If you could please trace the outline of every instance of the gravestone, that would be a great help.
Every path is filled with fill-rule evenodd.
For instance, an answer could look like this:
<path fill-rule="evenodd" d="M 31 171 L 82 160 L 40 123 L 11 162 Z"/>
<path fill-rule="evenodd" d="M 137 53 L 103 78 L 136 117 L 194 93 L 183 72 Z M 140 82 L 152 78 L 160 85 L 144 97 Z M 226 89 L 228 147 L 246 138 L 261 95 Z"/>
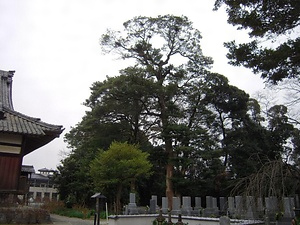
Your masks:
<path fill-rule="evenodd" d="M 226 198 L 225 197 L 221 197 L 219 198 L 220 204 L 220 208 L 219 206 L 220 210 L 220 214 L 222 215 L 226 215 L 227 213 L 227 209 Z"/>
<path fill-rule="evenodd" d="M 195 197 L 195 209 L 201 209 L 202 208 L 201 201 L 201 197 Z"/>
<path fill-rule="evenodd" d="M 257 214 L 257 218 L 263 218 L 264 214 L 263 199 L 259 197 L 258 199 L 257 197 L 257 203 L 256 208 Z"/>
<path fill-rule="evenodd" d="M 202 208 L 201 203 L 201 197 L 195 197 L 195 206 L 191 213 L 193 216 L 201 216 L 201 212 Z"/>
<path fill-rule="evenodd" d="M 276 214 L 278 211 L 278 205 L 277 198 L 273 196 L 269 197 L 266 197 L 265 200 L 265 207 L 268 213 L 269 218 L 271 219 L 269 220 L 274 220 L 276 216 Z"/>
<path fill-rule="evenodd" d="M 217 211 L 216 205 L 217 207 L 216 200 L 217 199 L 213 200 L 215 199 L 211 196 L 206 196 L 206 207 L 203 211 L 203 216 L 208 217 L 217 216 L 218 212 Z"/>
<path fill-rule="evenodd" d="M 167 197 L 162 197 L 162 208 L 161 209 L 163 214 L 167 214 L 168 212 L 168 202 Z"/>
<path fill-rule="evenodd" d="M 172 212 L 173 215 L 179 215 L 181 212 L 180 206 L 181 206 L 180 198 L 178 197 L 173 197 Z"/>
<path fill-rule="evenodd" d="M 242 217 L 244 213 L 243 203 L 243 199 L 242 196 L 235 196 L 235 211 L 234 216 L 237 218 L 242 218 Z"/>
<path fill-rule="evenodd" d="M 294 212 L 293 209 L 295 205 L 294 203 L 294 199 L 289 197 L 285 197 L 283 200 L 284 210 L 284 217 L 291 218 L 295 217 L 294 216 Z"/>
<path fill-rule="evenodd" d="M 248 219 L 253 219 L 255 218 L 254 214 L 255 206 L 254 197 L 252 196 L 247 196 L 246 199 L 246 213 L 245 218 Z"/>
<path fill-rule="evenodd" d="M 183 215 L 187 215 L 190 216 L 192 212 L 191 201 L 191 197 L 189 196 L 183 196 L 182 199 L 182 207 L 181 212 Z"/>
<path fill-rule="evenodd" d="M 154 214 L 158 212 L 159 210 L 159 208 L 157 204 L 157 197 L 156 195 L 152 195 L 150 201 L 150 208 L 149 212 L 150 214 Z"/>
<path fill-rule="evenodd" d="M 218 217 L 219 213 L 219 209 L 217 203 L 217 198 L 213 197 L 213 202 L 212 200 L 213 205 L 214 215 L 217 215 Z"/>
<path fill-rule="evenodd" d="M 227 212 L 228 216 L 233 216 L 235 213 L 235 204 L 234 197 L 228 197 L 228 210 Z"/>
<path fill-rule="evenodd" d="M 135 193 L 130 193 L 130 201 L 128 205 L 128 213 L 129 215 L 133 215 L 138 214 L 138 211 L 136 203 L 136 197 Z"/>
<path fill-rule="evenodd" d="M 151 214 L 155 214 L 156 212 L 156 201 L 154 199 L 150 199 L 150 206 L 149 213 Z"/>

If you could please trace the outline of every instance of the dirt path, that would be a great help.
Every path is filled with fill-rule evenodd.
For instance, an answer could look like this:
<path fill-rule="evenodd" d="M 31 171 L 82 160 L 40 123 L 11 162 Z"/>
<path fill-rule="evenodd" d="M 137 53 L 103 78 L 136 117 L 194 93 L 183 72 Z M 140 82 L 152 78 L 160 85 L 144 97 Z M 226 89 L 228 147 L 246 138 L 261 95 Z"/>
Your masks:
<path fill-rule="evenodd" d="M 94 221 L 92 220 L 85 220 L 77 218 L 71 218 L 57 215 L 53 214 L 51 214 L 50 217 L 53 224 L 60 225 L 93 225 L 94 223 Z"/>

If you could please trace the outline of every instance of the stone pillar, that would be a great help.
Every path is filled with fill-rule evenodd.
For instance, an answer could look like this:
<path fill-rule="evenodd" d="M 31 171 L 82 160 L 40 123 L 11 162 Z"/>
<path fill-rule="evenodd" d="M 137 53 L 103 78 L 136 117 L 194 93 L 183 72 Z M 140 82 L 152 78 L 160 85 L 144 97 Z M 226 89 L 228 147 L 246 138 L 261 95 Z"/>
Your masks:
<path fill-rule="evenodd" d="M 219 198 L 220 204 L 219 208 L 220 212 L 220 215 L 227 215 L 227 208 L 228 208 L 226 203 L 226 199 L 225 197 L 221 197 Z"/>
<path fill-rule="evenodd" d="M 192 215 L 195 216 L 201 216 L 201 212 L 202 208 L 201 203 L 201 197 L 195 197 L 195 206 L 193 210 L 192 211 Z"/>
<path fill-rule="evenodd" d="M 244 214 L 243 201 L 242 196 L 235 196 L 235 214 L 234 214 L 236 218 L 242 218 L 243 214 Z"/>
<path fill-rule="evenodd" d="M 235 213 L 235 204 L 234 197 L 228 197 L 228 210 L 227 212 L 228 216 L 233 216 Z"/>
<path fill-rule="evenodd" d="M 150 204 L 150 209 L 149 213 L 151 214 L 155 214 L 158 210 L 159 208 L 157 204 L 157 197 L 156 195 L 152 195 L 151 197 Z"/>
<path fill-rule="evenodd" d="M 149 213 L 151 214 L 155 214 L 156 212 L 156 201 L 154 199 L 150 199 L 150 204 Z"/>
<path fill-rule="evenodd" d="M 172 214 L 177 215 L 179 215 L 181 212 L 180 206 L 181 206 L 180 198 L 178 197 L 173 197 L 172 212 Z"/>
<path fill-rule="evenodd" d="M 138 214 L 138 211 L 136 203 L 136 197 L 135 193 L 130 193 L 130 203 L 128 205 L 128 214 L 131 215 Z"/>
<path fill-rule="evenodd" d="M 191 201 L 191 197 L 189 196 L 183 196 L 182 199 L 182 214 L 185 215 L 186 215 L 190 216 L 192 212 Z"/>
<path fill-rule="evenodd" d="M 246 199 L 246 213 L 245 218 L 248 219 L 253 219 L 255 218 L 254 214 L 255 206 L 254 197 L 252 196 L 247 196 Z"/>
<path fill-rule="evenodd" d="M 294 216 L 294 212 L 293 209 L 295 205 L 294 203 L 294 199 L 289 197 L 285 197 L 286 198 L 283 198 L 284 213 L 284 217 L 291 218 L 295 217 Z"/>
<path fill-rule="evenodd" d="M 257 197 L 257 203 L 256 207 L 257 215 L 256 214 L 257 218 L 263 218 L 264 214 L 263 199 L 259 197 L 258 199 Z"/>
<path fill-rule="evenodd" d="M 162 213 L 165 214 L 169 213 L 168 212 L 168 201 L 167 197 L 162 197 L 162 206 L 161 210 L 162 208 Z"/>
<path fill-rule="evenodd" d="M 213 197 L 213 202 L 212 200 L 213 204 L 214 215 L 219 216 L 219 209 L 217 203 L 217 198 Z"/>
<path fill-rule="evenodd" d="M 278 202 L 276 197 L 270 196 L 272 197 L 266 197 L 265 200 L 265 207 L 270 219 L 275 218 L 276 214 L 278 211 Z"/>
<path fill-rule="evenodd" d="M 216 199 L 215 199 L 211 196 L 206 196 L 206 207 L 203 211 L 203 213 L 205 217 L 218 216 L 217 213 L 218 215 L 218 209 L 215 207 L 217 207 L 216 203 Z"/>

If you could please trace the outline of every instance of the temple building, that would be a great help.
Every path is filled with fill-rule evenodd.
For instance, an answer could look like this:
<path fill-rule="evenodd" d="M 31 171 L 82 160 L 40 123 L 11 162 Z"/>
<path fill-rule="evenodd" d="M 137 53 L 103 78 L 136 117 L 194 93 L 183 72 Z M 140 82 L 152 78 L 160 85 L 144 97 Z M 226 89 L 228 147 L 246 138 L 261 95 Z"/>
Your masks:
<path fill-rule="evenodd" d="M 29 191 L 28 177 L 31 171 L 22 171 L 22 161 L 24 156 L 34 151 L 50 142 L 54 139 L 59 137 L 63 130 L 62 126 L 45 123 L 38 118 L 34 118 L 23 114 L 14 110 L 12 99 L 12 79 L 15 71 L 6 71 L 0 70 L 0 203 L 4 201 L 11 201 L 12 196 L 21 195 L 26 195 Z"/>
<path fill-rule="evenodd" d="M 30 165 L 22 165 L 22 173 L 27 172 L 30 186 L 29 189 L 29 193 L 25 196 L 23 196 L 23 201 L 24 203 L 24 199 L 27 205 L 36 205 L 40 203 L 43 203 L 51 201 L 58 201 L 59 199 L 59 195 L 58 190 L 55 185 L 53 177 L 58 171 L 56 170 L 44 168 L 38 169 L 38 172 L 35 171 L 34 166 Z"/>

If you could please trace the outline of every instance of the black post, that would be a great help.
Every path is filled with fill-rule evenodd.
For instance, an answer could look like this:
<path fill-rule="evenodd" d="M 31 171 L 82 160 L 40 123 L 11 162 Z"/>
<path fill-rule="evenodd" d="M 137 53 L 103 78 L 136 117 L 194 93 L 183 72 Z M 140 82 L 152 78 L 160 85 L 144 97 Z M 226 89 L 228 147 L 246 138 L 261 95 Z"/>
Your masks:
<path fill-rule="evenodd" d="M 177 221 L 176 225 L 183 225 L 181 214 L 179 214 L 178 217 L 178 223 Z"/>
<path fill-rule="evenodd" d="M 97 204 L 97 225 L 101 224 L 100 223 L 100 198 L 97 198 L 97 202 L 96 200 Z"/>
<path fill-rule="evenodd" d="M 94 218 L 94 225 L 96 225 L 97 215 L 97 213 L 95 211 Z"/>
<path fill-rule="evenodd" d="M 100 223 L 100 209 L 102 201 L 103 199 L 105 202 L 106 197 L 103 195 L 100 194 L 102 193 L 98 193 L 94 194 L 91 198 L 95 198 L 96 200 L 96 210 L 94 218 L 94 225 L 99 225 Z"/>
<path fill-rule="evenodd" d="M 171 214 L 171 212 L 169 209 L 168 214 L 168 220 L 167 225 L 173 225 Z"/>

